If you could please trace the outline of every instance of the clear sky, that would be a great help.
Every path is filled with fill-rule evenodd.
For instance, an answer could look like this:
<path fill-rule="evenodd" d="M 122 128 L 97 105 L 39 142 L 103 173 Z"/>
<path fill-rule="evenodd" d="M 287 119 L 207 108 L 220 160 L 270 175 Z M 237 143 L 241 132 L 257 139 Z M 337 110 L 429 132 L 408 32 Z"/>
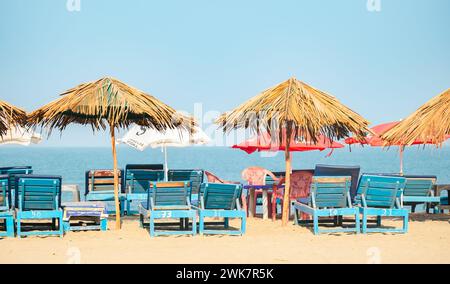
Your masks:
<path fill-rule="evenodd" d="M 0 98 L 30 111 L 57 98 L 58 94 L 82 82 L 94 80 L 106 75 L 113 76 L 153 95 L 175 108 L 192 112 L 196 103 L 202 103 L 203 112 L 220 112 L 229 110 L 261 91 L 293 76 L 331 94 L 375 124 L 404 118 L 429 99 L 450 87 L 450 0 L 380 0 L 382 10 L 367 9 L 367 0 L 270 0 L 169 0 L 161 1 L 139 0 L 80 0 L 80 11 L 67 8 L 67 0 L 1 0 L 0 5 Z M 94 135 L 88 127 L 71 127 L 61 135 L 56 132 L 41 146 L 109 146 L 108 134 Z"/>

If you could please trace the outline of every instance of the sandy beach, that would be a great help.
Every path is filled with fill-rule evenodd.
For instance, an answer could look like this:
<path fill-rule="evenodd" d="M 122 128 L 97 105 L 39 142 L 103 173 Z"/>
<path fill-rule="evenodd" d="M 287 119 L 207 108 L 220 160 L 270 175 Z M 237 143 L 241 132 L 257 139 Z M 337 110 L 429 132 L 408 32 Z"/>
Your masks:
<path fill-rule="evenodd" d="M 258 219 L 248 219 L 247 233 L 243 236 L 187 236 L 150 238 L 146 230 L 140 228 L 136 219 L 125 219 L 121 231 L 109 230 L 105 232 L 70 232 L 61 239 L 57 237 L 29 237 L 21 239 L 0 239 L 0 263 L 187 263 L 278 264 L 303 263 L 450 263 L 450 226 L 447 220 L 410 221 L 410 231 L 406 234 L 370 234 L 366 235 L 344 234 L 337 234 L 314 236 L 309 229 L 292 225 L 283 228 L 280 221 L 275 222 Z M 400 225 L 399 221 L 385 221 L 385 225 Z M 113 221 L 108 224 L 113 228 Z"/>

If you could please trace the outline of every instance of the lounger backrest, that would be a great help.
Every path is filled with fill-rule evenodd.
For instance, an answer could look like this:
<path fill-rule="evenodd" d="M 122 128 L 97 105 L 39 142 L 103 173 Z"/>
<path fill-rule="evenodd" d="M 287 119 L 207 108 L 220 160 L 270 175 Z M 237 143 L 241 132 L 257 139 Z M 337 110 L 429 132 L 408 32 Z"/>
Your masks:
<path fill-rule="evenodd" d="M 8 183 L 9 189 L 9 193 L 13 192 L 15 188 L 15 176 L 18 175 L 26 175 L 34 173 L 31 166 L 18 166 L 16 167 L 6 167 L 0 168 L 0 175 L 8 175 L 9 177 L 9 185 Z M 9 194 L 8 197 L 8 201 L 10 205 L 12 205 L 12 201 L 11 199 L 13 195 L 14 194 Z"/>
<path fill-rule="evenodd" d="M 360 204 L 365 207 L 386 208 L 394 208 L 396 204 L 396 200 L 400 197 L 405 185 L 406 179 L 402 177 L 385 176 L 373 175 L 363 175 L 360 180 L 358 188 L 358 193 L 356 199 L 355 197 L 356 202 Z M 365 200 L 365 205 L 364 203 L 363 196 Z"/>
<path fill-rule="evenodd" d="M 190 205 L 188 200 L 191 184 L 191 183 L 186 181 L 184 182 L 161 182 L 151 183 L 152 191 L 148 193 L 148 201 L 152 208 L 161 208 L 168 207 L 172 208 L 181 207 L 185 207 Z"/>
<path fill-rule="evenodd" d="M 9 194 L 10 194 L 9 187 L 9 176 L 7 175 L 0 175 L 0 211 L 2 211 L 10 209 L 10 205 Z"/>
<path fill-rule="evenodd" d="M 171 181 L 188 181 L 192 182 L 192 189 L 193 193 L 198 193 L 200 189 L 201 183 L 203 183 L 204 177 L 204 172 L 203 170 L 187 169 L 185 170 L 169 170 L 168 173 L 168 180 Z"/>
<path fill-rule="evenodd" d="M 426 196 L 430 195 L 430 193 L 433 187 L 436 182 L 436 178 L 406 178 L 406 183 L 403 192 L 404 196 Z"/>
<path fill-rule="evenodd" d="M 243 186 L 236 184 L 229 184 L 209 183 L 204 184 L 204 188 L 202 209 L 216 209 L 233 210 L 237 208 L 237 204 L 236 202 L 240 195 Z"/>
<path fill-rule="evenodd" d="M 148 191 L 150 187 L 150 182 L 156 182 L 164 180 L 164 170 L 157 170 L 135 169 L 126 169 L 126 193 L 144 193 Z"/>
<path fill-rule="evenodd" d="M 329 177 L 324 177 L 313 177 L 311 185 L 311 201 L 314 208 L 342 208 L 350 206 L 350 197 L 349 192 L 351 185 L 351 176 L 335 177 L 336 176 Z"/>
<path fill-rule="evenodd" d="M 85 195 L 91 192 L 100 192 L 98 193 L 107 192 L 114 192 L 114 175 L 113 170 L 107 170 L 91 170 L 86 172 L 85 177 Z M 119 170 L 119 190 L 123 193 L 124 191 L 122 186 L 123 182 L 123 170 Z"/>
<path fill-rule="evenodd" d="M 36 210 L 55 210 L 60 208 L 61 200 L 61 188 L 62 178 L 59 176 L 48 176 L 26 175 L 16 176 L 16 196 L 18 199 L 18 208 L 23 211 Z"/>
<path fill-rule="evenodd" d="M 315 167 L 314 174 L 316 176 L 351 176 L 352 180 L 351 182 L 350 195 L 352 200 L 355 198 L 357 190 L 358 183 L 360 172 L 360 167 L 358 166 L 331 165 L 320 165 L 320 164 Z"/>

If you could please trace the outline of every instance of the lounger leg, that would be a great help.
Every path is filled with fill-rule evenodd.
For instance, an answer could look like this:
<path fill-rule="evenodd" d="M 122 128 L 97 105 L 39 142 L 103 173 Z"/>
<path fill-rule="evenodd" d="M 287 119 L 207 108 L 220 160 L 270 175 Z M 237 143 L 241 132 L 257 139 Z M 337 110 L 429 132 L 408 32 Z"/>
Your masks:
<path fill-rule="evenodd" d="M 155 236 L 155 228 L 154 219 L 152 215 L 154 214 L 152 214 L 150 215 L 149 228 L 150 236 L 153 237 Z"/>
<path fill-rule="evenodd" d="M 199 234 L 202 235 L 203 235 L 204 229 L 204 217 L 200 212 L 199 217 Z"/>
<path fill-rule="evenodd" d="M 319 234 L 319 219 L 317 215 L 318 214 L 314 214 L 313 216 L 314 234 L 317 235 Z"/>
<path fill-rule="evenodd" d="M 197 229 L 196 222 L 197 217 L 196 215 L 192 217 L 192 233 L 194 237 L 197 233 Z M 186 223 L 187 221 L 186 228 L 190 227 L 189 226 L 189 218 L 187 218 Z"/>
<path fill-rule="evenodd" d="M 300 215 L 298 210 L 295 208 L 294 209 L 294 223 L 295 225 L 299 225 L 299 215 Z"/>
<path fill-rule="evenodd" d="M 184 218 L 180 218 L 179 221 L 180 230 L 184 230 L 185 228 L 185 222 Z"/>
<path fill-rule="evenodd" d="M 408 231 L 408 226 L 409 218 L 408 214 L 406 214 L 403 219 L 403 229 L 404 233 L 407 233 Z"/>
<path fill-rule="evenodd" d="M 377 216 L 377 223 L 376 223 L 378 227 L 381 227 L 382 221 L 382 217 L 381 216 Z"/>
<path fill-rule="evenodd" d="M 6 232 L 8 237 L 14 237 L 14 222 L 13 217 L 9 217 L 5 219 L 5 226 Z"/>
<path fill-rule="evenodd" d="M 244 216 L 246 215 L 242 216 L 241 221 L 241 235 L 245 234 L 246 230 L 246 216 Z"/>
<path fill-rule="evenodd" d="M 361 229 L 360 226 L 360 216 L 358 210 L 355 215 L 355 225 L 356 233 L 359 234 Z"/>
<path fill-rule="evenodd" d="M 64 234 L 64 229 L 62 224 L 63 220 L 62 221 L 63 215 L 62 211 L 61 213 L 60 211 L 60 215 L 58 219 L 57 217 L 58 221 L 58 229 L 60 237 L 61 238 L 63 238 Z"/>
<path fill-rule="evenodd" d="M 139 214 L 139 219 L 140 227 L 143 228 L 144 228 L 144 218 L 142 214 Z"/>
<path fill-rule="evenodd" d="M 52 224 L 51 227 L 52 225 L 52 230 L 56 230 L 56 218 L 52 218 Z"/>
<path fill-rule="evenodd" d="M 17 222 L 17 237 L 20 238 L 21 238 L 21 219 L 20 214 L 18 214 L 16 222 Z"/>
<path fill-rule="evenodd" d="M 107 220 L 108 219 L 104 218 L 100 220 L 100 223 L 101 231 L 107 231 Z"/>
<path fill-rule="evenodd" d="M 362 218 L 362 233 L 365 234 L 367 233 L 367 216 L 365 211 L 363 211 Z"/>
<path fill-rule="evenodd" d="M 229 218 L 225 218 L 224 221 L 224 228 L 227 229 L 229 228 Z"/>
<path fill-rule="evenodd" d="M 126 214 L 128 215 L 132 215 L 130 214 L 131 210 L 131 200 L 127 200 L 126 203 Z"/>

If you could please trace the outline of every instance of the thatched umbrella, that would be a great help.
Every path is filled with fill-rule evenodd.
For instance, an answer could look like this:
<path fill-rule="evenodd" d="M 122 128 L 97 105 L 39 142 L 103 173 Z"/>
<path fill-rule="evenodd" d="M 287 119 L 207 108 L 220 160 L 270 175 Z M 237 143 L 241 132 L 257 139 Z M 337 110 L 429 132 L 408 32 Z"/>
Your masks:
<path fill-rule="evenodd" d="M 179 114 L 173 109 L 152 96 L 112 78 L 107 77 L 96 81 L 79 85 L 61 94 L 62 97 L 36 110 L 29 115 L 28 124 L 32 126 L 40 126 L 48 129 L 49 136 L 53 128 L 64 130 L 68 124 L 75 123 L 92 126 L 93 131 L 109 127 L 114 165 L 114 185 L 116 216 L 116 229 L 120 229 L 120 216 L 119 212 L 117 158 L 116 152 L 115 129 L 135 124 L 159 130 L 178 128 L 190 130 L 194 123 L 192 119 Z"/>
<path fill-rule="evenodd" d="M 417 140 L 427 141 L 427 143 L 440 146 L 447 139 L 450 132 L 450 88 L 444 92 L 429 101 L 412 114 L 390 130 L 384 133 L 381 138 L 390 143 L 401 143 L 405 145 L 411 145 Z"/>
<path fill-rule="evenodd" d="M 12 126 L 16 127 L 17 126 L 21 126 L 25 124 L 27 119 L 26 112 L 23 110 L 7 103 L 3 101 L 0 101 L 0 136 L 4 136 Z"/>
<path fill-rule="evenodd" d="M 352 132 L 361 139 L 370 131 L 367 127 L 370 123 L 359 115 L 339 102 L 336 98 L 312 87 L 294 78 L 290 79 L 261 93 L 257 96 L 252 98 L 232 111 L 224 114 L 215 121 L 223 127 L 224 132 L 228 132 L 232 129 L 245 128 L 257 133 L 264 130 L 279 138 L 284 136 L 290 141 L 286 141 L 285 153 L 286 169 L 285 186 L 282 221 L 283 225 L 287 224 L 288 218 L 291 165 L 291 153 L 289 147 L 291 139 L 297 139 L 301 137 L 311 137 L 311 143 L 316 143 L 321 134 L 333 140 L 348 137 Z M 286 134 L 283 134 L 285 128 Z"/>

